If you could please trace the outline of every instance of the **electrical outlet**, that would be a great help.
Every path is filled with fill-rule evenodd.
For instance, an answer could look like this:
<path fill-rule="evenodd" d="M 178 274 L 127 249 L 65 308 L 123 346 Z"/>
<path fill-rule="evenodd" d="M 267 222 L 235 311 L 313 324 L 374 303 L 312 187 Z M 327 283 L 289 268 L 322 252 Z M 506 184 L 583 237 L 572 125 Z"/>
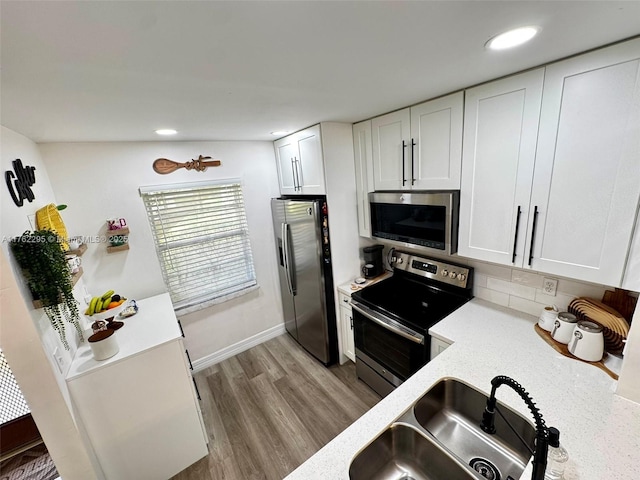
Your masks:
<path fill-rule="evenodd" d="M 555 296 L 557 291 L 557 287 L 558 281 L 557 279 L 547 278 L 545 277 L 543 280 L 543 289 L 544 293 L 548 295 Z"/>

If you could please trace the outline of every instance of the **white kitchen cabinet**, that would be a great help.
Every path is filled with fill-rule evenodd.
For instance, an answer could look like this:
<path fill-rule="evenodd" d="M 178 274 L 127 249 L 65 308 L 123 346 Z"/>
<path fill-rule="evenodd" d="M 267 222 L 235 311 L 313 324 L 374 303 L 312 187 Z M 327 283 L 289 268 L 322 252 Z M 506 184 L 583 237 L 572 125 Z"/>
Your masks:
<path fill-rule="evenodd" d="M 529 202 L 536 150 L 536 145 L 544 75 L 542 68 L 486 84 L 467 90 L 465 100 L 464 133 L 460 200 L 458 254 L 467 257 L 510 265 L 523 266 L 527 223 L 529 216 Z"/>
<path fill-rule="evenodd" d="M 81 345 L 75 355 L 66 377 L 75 419 L 90 452 L 105 480 L 169 478 L 208 454 L 206 434 L 180 331 L 168 293 L 138 301 L 139 313 L 125 320 L 125 325 L 115 333 L 120 350 L 114 357 L 101 361 L 94 360 L 87 342 Z"/>
<path fill-rule="evenodd" d="M 293 195 L 297 194 L 308 195 L 322 195 L 326 193 L 320 125 L 316 125 L 278 140 L 274 142 L 280 191 L 281 195 Z"/>
<path fill-rule="evenodd" d="M 460 255 L 613 286 L 621 286 L 631 244 L 640 194 L 640 40 L 634 40 L 549 65 L 545 68 L 510 77 L 468 90 L 465 105 L 465 121 L 458 251 Z"/>
<path fill-rule="evenodd" d="M 438 355 L 451 345 L 451 344 L 442 340 L 432 336 L 431 338 L 430 351 L 430 360 L 432 360 Z"/>
<path fill-rule="evenodd" d="M 355 347 L 353 325 L 353 316 L 350 301 L 350 295 L 345 294 L 342 290 L 339 290 L 340 318 L 340 326 L 341 336 L 340 353 L 355 363 Z"/>
<path fill-rule="evenodd" d="M 640 40 L 635 40 L 552 64 L 546 67 L 535 170 L 531 195 L 531 209 L 534 216 L 529 223 L 536 223 L 527 229 L 527 245 L 532 246 L 532 258 L 525 263 L 536 270 L 612 286 L 620 286 L 631 242 L 640 194 Z"/>
<path fill-rule="evenodd" d="M 359 236 L 371 238 L 370 215 L 370 210 L 368 198 L 368 193 L 375 191 L 373 176 L 372 135 L 372 123 L 370 119 L 353 125 L 354 156 L 355 164 L 358 228 Z"/>
<path fill-rule="evenodd" d="M 463 91 L 452 94 L 372 119 L 372 127 L 374 184 L 375 190 L 393 190 L 456 189 L 460 188 L 460 176 L 462 143 Z"/>

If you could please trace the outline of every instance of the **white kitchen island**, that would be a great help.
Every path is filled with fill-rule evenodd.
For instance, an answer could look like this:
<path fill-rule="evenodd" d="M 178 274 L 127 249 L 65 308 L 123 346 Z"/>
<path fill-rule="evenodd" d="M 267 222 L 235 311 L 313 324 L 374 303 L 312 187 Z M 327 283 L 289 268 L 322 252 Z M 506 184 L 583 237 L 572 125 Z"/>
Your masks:
<path fill-rule="evenodd" d="M 637 480 L 640 476 L 640 405 L 614 394 L 617 383 L 597 367 L 560 355 L 534 331 L 535 317 L 474 298 L 430 330 L 430 335 L 453 344 L 288 476 L 286 480 L 332 479 L 348 479 L 349 466 L 355 455 L 444 376 L 458 378 L 488 394 L 491 388 L 490 381 L 495 375 L 507 375 L 521 383 L 539 407 L 547 425 L 559 428 L 562 442 L 570 456 L 564 480 Z M 529 419 L 531 415 L 522 400 L 508 386 L 497 390 L 497 398 Z M 521 476 L 522 480 L 531 479 L 531 464 Z"/>
<path fill-rule="evenodd" d="M 188 366 L 181 334 L 169 295 L 166 293 L 138 301 L 139 310 L 137 314 L 124 320 L 125 325 L 115 332 L 120 351 L 107 360 L 95 361 L 87 341 L 78 348 L 66 377 L 76 421 L 93 461 L 98 477 L 107 480 L 157 480 L 171 477 L 207 454 L 207 439 L 201 414 Z"/>

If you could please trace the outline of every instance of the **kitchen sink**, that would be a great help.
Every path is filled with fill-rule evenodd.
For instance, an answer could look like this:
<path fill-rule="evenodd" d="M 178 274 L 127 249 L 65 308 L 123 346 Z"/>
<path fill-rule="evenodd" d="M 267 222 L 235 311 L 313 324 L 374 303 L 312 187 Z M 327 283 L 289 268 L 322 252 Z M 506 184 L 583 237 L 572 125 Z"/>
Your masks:
<path fill-rule="evenodd" d="M 394 423 L 359 453 L 351 463 L 349 474 L 351 480 L 461 480 L 477 480 L 476 476 L 450 454 L 443 449 L 432 439 L 412 426 L 401 423 Z"/>
<path fill-rule="evenodd" d="M 481 478 L 509 480 L 509 478 L 518 479 L 523 472 L 534 448 L 535 428 L 526 418 L 499 402 L 497 407 L 500 414 L 495 416 L 496 434 L 488 435 L 479 428 L 488 397 L 474 388 L 458 380 L 451 378 L 445 378 L 439 382 L 414 404 L 413 413 L 417 422 L 443 446 L 461 461 L 480 473 Z M 505 417 L 513 429 L 505 421 Z"/>

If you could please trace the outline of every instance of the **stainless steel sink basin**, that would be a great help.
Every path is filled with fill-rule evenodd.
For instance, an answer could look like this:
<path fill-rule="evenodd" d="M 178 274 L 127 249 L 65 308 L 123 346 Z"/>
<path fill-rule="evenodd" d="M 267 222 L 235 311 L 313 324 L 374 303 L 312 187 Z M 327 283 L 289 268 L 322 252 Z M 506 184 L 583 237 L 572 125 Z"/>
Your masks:
<path fill-rule="evenodd" d="M 447 378 L 440 381 L 415 403 L 413 411 L 416 421 L 442 445 L 461 461 L 480 473 L 480 478 L 508 480 L 509 476 L 516 480 L 520 477 L 531 457 L 531 453 L 498 413 L 495 418 L 496 433 L 492 435 L 484 433 L 479 427 L 487 399 L 485 395 L 472 387 L 458 380 Z M 528 446 L 533 450 L 535 435 L 535 427 L 527 419 L 499 402 L 498 409 Z"/>
<path fill-rule="evenodd" d="M 395 423 L 382 433 L 358 454 L 351 463 L 349 474 L 350 480 L 374 480 L 379 479 L 394 480 L 477 480 L 476 476 L 450 454 L 437 445 L 435 441 L 411 426 L 401 423 Z"/>

